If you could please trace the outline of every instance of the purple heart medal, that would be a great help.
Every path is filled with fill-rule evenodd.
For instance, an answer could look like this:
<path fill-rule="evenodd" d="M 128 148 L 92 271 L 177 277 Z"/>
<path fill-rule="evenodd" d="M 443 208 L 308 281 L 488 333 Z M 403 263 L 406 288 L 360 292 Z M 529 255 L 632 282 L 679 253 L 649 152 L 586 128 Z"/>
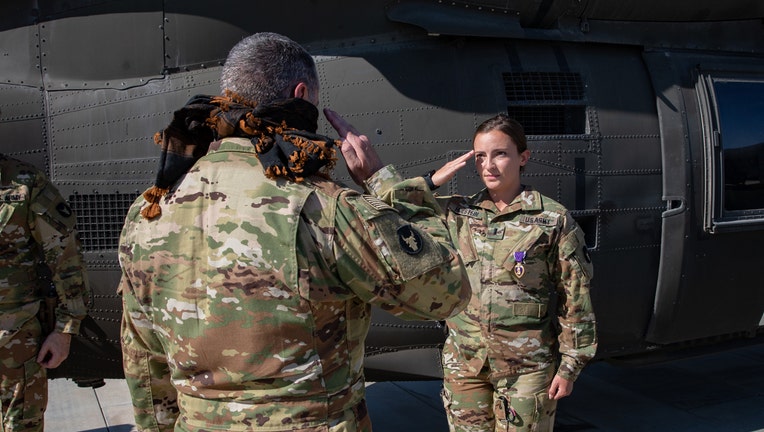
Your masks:
<path fill-rule="evenodd" d="M 514 254 L 514 258 L 516 263 L 513 269 L 514 273 L 518 278 L 522 278 L 525 273 L 525 269 L 523 265 L 524 260 L 526 255 L 526 251 L 515 251 Z"/>

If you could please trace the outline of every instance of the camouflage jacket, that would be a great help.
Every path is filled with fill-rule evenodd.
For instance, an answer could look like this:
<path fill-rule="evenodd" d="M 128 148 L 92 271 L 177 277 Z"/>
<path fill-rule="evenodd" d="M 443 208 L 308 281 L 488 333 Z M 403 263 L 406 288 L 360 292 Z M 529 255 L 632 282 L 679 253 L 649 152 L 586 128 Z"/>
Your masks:
<path fill-rule="evenodd" d="M 523 192 L 504 211 L 499 212 L 485 190 L 471 197 L 454 196 L 438 198 L 446 214 L 448 225 L 468 272 L 472 289 L 472 298 L 465 311 L 448 320 L 450 340 L 444 351 L 444 361 L 468 375 L 477 373 L 485 366 L 490 367 L 492 379 L 543 369 L 554 364 L 559 350 L 561 363 L 556 374 L 574 381 L 584 366 L 595 354 L 597 342 L 594 314 L 589 293 L 593 270 L 585 245 L 583 232 L 563 206 L 526 186 Z"/>
<path fill-rule="evenodd" d="M 124 305 L 122 336 L 125 375 L 134 401 L 138 430 L 172 430 L 176 421 L 183 430 L 217 429 L 274 431 L 325 427 L 335 416 L 359 404 L 364 396 L 363 367 L 364 341 L 370 322 L 370 304 L 406 319 L 443 319 L 461 310 L 469 299 L 469 289 L 464 270 L 430 193 L 419 189 L 419 201 L 430 205 L 389 202 L 355 192 L 316 176 L 303 183 L 267 179 L 248 139 L 228 138 L 199 161 L 161 202 L 162 215 L 156 220 L 144 220 L 139 213 L 145 201 L 140 197 L 129 210 L 120 240 L 119 259 L 124 273 L 120 284 Z M 374 175 L 388 180 L 399 176 L 390 166 Z"/>
<path fill-rule="evenodd" d="M 74 227 L 76 219 L 70 207 L 43 173 L 29 164 L 0 155 L 0 345 L 4 345 L 22 324 L 35 317 L 52 280 L 59 301 L 57 305 L 55 331 L 77 334 L 81 321 L 87 313 L 86 306 L 89 300 L 87 277 Z M 40 276 L 49 273 L 40 266 L 47 266 L 51 274 L 50 278 Z"/>

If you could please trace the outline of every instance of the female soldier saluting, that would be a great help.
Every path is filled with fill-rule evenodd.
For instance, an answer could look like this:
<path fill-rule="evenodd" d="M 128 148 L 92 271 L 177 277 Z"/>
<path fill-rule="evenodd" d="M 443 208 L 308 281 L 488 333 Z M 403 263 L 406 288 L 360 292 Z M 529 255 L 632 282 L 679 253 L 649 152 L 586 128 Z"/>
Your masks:
<path fill-rule="evenodd" d="M 474 149 L 424 177 L 429 187 L 434 188 L 445 183 L 474 156 L 477 170 L 486 188 L 473 196 L 454 196 L 438 198 L 445 213 L 449 229 L 466 266 L 472 290 L 471 300 L 466 310 L 447 320 L 449 333 L 443 353 L 444 373 L 444 402 L 452 431 L 549 431 L 553 430 L 556 401 L 571 393 L 574 381 L 588 360 L 594 356 L 596 349 L 595 319 L 589 295 L 592 268 L 585 246 L 583 233 L 565 207 L 520 182 L 520 175 L 530 156 L 522 125 L 502 114 L 487 120 L 478 127 L 474 136 Z"/>

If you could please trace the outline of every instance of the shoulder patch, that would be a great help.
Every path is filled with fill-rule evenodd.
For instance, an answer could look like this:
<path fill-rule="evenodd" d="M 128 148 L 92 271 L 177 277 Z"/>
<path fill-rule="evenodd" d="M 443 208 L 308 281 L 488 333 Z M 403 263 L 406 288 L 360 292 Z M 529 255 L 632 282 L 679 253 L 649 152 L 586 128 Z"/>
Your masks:
<path fill-rule="evenodd" d="M 60 202 L 56 207 L 57 212 L 62 216 L 65 218 L 67 218 L 71 217 L 73 213 L 71 207 L 65 202 Z"/>
<path fill-rule="evenodd" d="M 411 280 L 450 261 L 452 257 L 447 249 L 441 246 L 436 239 L 427 234 L 426 228 L 418 226 L 401 218 L 393 208 L 383 211 L 374 210 L 364 199 L 356 199 L 348 202 L 356 213 L 360 225 L 353 229 L 364 231 L 370 246 L 375 252 L 376 258 L 368 257 L 372 265 L 380 266 L 396 284 Z"/>
<path fill-rule="evenodd" d="M 423 249 L 423 240 L 420 234 L 410 225 L 403 225 L 397 229 L 398 240 L 401 247 L 408 255 L 418 255 Z"/>

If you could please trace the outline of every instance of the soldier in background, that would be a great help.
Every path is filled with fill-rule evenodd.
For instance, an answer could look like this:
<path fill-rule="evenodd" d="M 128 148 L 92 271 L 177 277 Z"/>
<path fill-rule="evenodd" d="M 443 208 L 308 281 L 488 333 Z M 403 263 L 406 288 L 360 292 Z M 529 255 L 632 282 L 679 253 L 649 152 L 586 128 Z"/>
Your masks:
<path fill-rule="evenodd" d="M 202 430 L 263 431 L 371 431 L 364 395 L 363 359 L 372 303 L 403 319 L 445 319 L 463 308 L 469 295 L 465 273 L 431 193 L 404 181 L 392 166 L 383 166 L 368 140 L 330 109 L 323 112 L 344 139 L 341 143 L 317 134 L 319 81 L 313 58 L 296 42 L 274 33 L 258 33 L 243 40 L 231 50 L 222 72 L 223 97 L 195 96 L 157 138 L 163 150 L 156 183 L 128 211 L 118 250 L 123 273 L 119 289 L 123 297 L 122 345 L 125 374 L 135 408 L 135 422 L 140 431 L 198 431 Z M 338 143 L 354 181 L 379 197 L 360 194 L 329 179 Z"/>
<path fill-rule="evenodd" d="M 474 149 L 423 178 L 432 190 L 444 184 L 474 156 L 478 174 L 486 188 L 472 196 L 446 196 L 438 198 L 470 278 L 472 298 L 465 311 L 447 320 L 449 334 L 443 352 L 444 376 L 443 397 L 451 431 L 461 432 L 524 431 L 549 431 L 553 429 L 557 401 L 573 392 L 573 383 L 585 365 L 595 354 L 597 343 L 594 314 L 589 293 L 593 273 L 582 231 L 565 207 L 521 182 L 520 175 L 530 156 L 523 128 L 517 121 L 501 114 L 484 121 L 474 134 Z"/>
<path fill-rule="evenodd" d="M 72 334 L 78 334 L 81 320 L 85 317 L 90 294 L 81 252 L 74 228 L 75 217 L 70 207 L 42 172 L 30 165 L 0 154 L 0 373 L 2 377 L 0 392 L 2 428 L 5 432 L 43 431 L 43 414 L 47 404 L 47 380 L 45 368 L 56 368 L 68 357 Z M 47 315 L 47 319 L 39 319 L 39 315 Z M 45 306 L 51 304 L 56 305 L 49 309 Z"/>

